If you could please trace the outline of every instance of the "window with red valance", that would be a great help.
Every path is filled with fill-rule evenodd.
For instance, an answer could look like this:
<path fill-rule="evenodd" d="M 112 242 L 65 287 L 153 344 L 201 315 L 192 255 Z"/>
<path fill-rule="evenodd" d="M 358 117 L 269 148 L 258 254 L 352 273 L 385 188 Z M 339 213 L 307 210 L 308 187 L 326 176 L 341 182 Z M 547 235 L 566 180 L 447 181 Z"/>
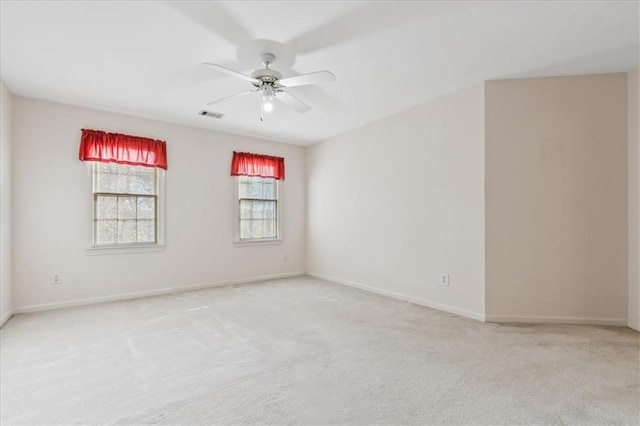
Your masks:
<path fill-rule="evenodd" d="M 248 176 L 266 178 L 272 178 L 278 180 L 285 180 L 285 169 L 284 158 L 251 153 L 239 152 L 234 152 L 232 161 L 231 172 L 231 176 Z"/>
<path fill-rule="evenodd" d="M 284 158 L 251 153 L 233 152 L 231 175 L 236 176 L 237 188 L 236 195 L 237 209 L 236 242 L 270 242 L 282 240 L 280 213 L 280 185 L 285 176 Z"/>
<path fill-rule="evenodd" d="M 164 212 L 163 192 L 164 172 L 167 168 L 166 142 L 160 140 L 87 129 L 82 129 L 79 153 L 79 159 L 88 163 L 91 167 L 93 214 L 93 229 L 91 244 L 93 248 L 109 248 L 162 246 L 164 242 L 163 222 Z"/>
<path fill-rule="evenodd" d="M 166 144 L 164 141 L 147 138 L 87 129 L 82 129 L 82 134 L 79 153 L 79 158 L 83 161 L 92 161 L 133 165 L 133 166 L 158 167 L 167 170 L 167 163 Z"/>

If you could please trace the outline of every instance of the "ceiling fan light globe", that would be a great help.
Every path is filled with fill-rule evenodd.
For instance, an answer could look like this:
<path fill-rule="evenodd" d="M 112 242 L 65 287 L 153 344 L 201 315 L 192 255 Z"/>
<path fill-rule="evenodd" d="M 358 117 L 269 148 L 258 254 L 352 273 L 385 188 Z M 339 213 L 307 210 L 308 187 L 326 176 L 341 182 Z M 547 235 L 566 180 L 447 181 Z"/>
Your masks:
<path fill-rule="evenodd" d="M 262 104 L 262 109 L 265 113 L 269 113 L 274 110 L 273 109 L 274 107 L 272 102 L 268 101 L 263 101 Z"/>

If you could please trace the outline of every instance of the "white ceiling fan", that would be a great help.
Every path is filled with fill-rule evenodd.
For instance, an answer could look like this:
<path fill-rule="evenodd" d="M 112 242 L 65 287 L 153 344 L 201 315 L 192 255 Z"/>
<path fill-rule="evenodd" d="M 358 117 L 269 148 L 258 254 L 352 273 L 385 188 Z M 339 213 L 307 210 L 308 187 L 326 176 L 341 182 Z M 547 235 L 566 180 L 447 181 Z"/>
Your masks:
<path fill-rule="evenodd" d="M 273 103 L 276 99 L 281 101 L 298 112 L 303 113 L 310 111 L 311 107 L 287 91 L 290 87 L 318 84 L 335 80 L 335 74 L 325 70 L 284 78 L 278 71 L 271 69 L 271 65 L 275 59 L 275 55 L 268 53 L 263 53 L 259 56 L 262 61 L 264 68 L 254 71 L 250 76 L 220 65 L 206 62 L 202 63 L 214 67 L 220 71 L 249 82 L 254 86 L 252 89 L 206 103 L 206 107 L 234 98 L 252 93 L 261 92 L 261 120 L 263 120 L 263 114 L 273 111 Z"/>

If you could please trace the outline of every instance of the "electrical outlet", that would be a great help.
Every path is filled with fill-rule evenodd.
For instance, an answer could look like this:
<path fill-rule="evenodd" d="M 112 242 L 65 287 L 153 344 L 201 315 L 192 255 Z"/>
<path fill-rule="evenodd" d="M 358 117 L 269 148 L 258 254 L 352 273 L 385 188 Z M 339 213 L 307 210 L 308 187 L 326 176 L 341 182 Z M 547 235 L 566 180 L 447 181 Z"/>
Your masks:
<path fill-rule="evenodd" d="M 284 263 L 285 262 L 287 261 L 287 255 L 284 255 L 282 259 Z"/>
<path fill-rule="evenodd" d="M 440 274 L 440 285 L 443 286 L 449 286 L 449 275 L 445 273 L 441 273 L 443 274 Z"/>
<path fill-rule="evenodd" d="M 51 283 L 53 285 L 59 285 L 61 282 L 61 278 L 59 274 L 54 274 L 53 276 L 52 274 Z"/>

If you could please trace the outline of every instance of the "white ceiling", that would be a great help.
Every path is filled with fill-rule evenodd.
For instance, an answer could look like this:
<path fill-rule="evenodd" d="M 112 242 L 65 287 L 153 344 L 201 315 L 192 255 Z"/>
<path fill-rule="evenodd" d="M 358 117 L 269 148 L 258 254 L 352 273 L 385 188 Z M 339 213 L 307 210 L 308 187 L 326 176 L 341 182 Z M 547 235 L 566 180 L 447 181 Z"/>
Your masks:
<path fill-rule="evenodd" d="M 299 144 L 313 143 L 433 99 L 438 96 L 486 79 L 626 71 L 639 65 L 638 1 L 496 2 L 265 2 L 79 2 L 15 2 L 1 1 L 0 73 L 3 81 L 14 94 Z M 206 60 L 248 73 L 261 66 L 257 53 L 266 50 L 278 56 L 272 67 L 286 76 L 326 69 L 334 72 L 338 81 L 315 87 L 298 87 L 289 90 L 314 108 L 310 113 L 298 114 L 280 103 L 263 123 L 259 119 L 259 95 L 238 98 L 211 108 L 227 115 L 221 120 L 196 115 L 206 102 L 251 88 L 250 84 L 200 64 Z"/>

